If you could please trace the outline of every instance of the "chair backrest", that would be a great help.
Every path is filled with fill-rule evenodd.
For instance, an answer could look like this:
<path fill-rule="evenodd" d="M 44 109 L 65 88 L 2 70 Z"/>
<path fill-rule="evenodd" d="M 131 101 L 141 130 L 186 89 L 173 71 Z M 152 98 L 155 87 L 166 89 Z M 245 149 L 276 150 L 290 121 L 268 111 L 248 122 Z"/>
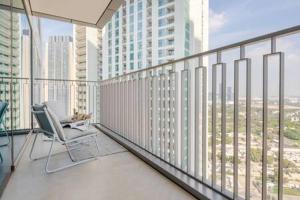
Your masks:
<path fill-rule="evenodd" d="M 69 117 L 66 111 L 66 106 L 63 102 L 59 101 L 48 101 L 43 103 L 44 104 L 48 107 L 47 108 L 52 110 L 55 114 L 59 120 L 59 121 L 63 121 L 67 120 L 70 116 Z"/>
<path fill-rule="evenodd" d="M 0 101 L 0 123 L 2 123 L 4 119 L 4 117 L 8 107 L 8 103 L 6 102 L 4 102 Z"/>
<path fill-rule="evenodd" d="M 54 133 L 55 133 L 51 125 L 46 113 L 45 106 L 43 105 L 33 105 L 32 108 L 33 113 L 36 119 L 38 124 L 39 124 L 40 129 L 42 129 L 43 133 L 48 136 L 53 137 Z"/>
<path fill-rule="evenodd" d="M 44 132 L 46 134 L 50 136 L 53 136 L 55 133 L 61 141 L 65 141 L 65 137 L 62 126 L 53 111 L 45 105 L 35 105 L 32 107 L 36 120 L 37 118 L 38 123 L 40 127 Z"/>
<path fill-rule="evenodd" d="M 64 131 L 59 119 L 58 118 L 55 112 L 50 108 L 45 105 L 46 112 L 50 118 L 51 122 L 55 129 L 57 135 L 61 141 L 65 141 L 66 137 L 65 136 Z"/>

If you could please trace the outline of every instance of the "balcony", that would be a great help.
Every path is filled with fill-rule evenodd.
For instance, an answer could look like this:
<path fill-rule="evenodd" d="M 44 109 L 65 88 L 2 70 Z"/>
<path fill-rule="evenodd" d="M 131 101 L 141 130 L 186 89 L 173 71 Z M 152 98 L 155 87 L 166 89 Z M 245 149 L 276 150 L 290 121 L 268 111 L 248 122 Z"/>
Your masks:
<path fill-rule="evenodd" d="M 31 162 L 28 158 L 28 148 L 24 149 L 24 154 L 20 159 L 16 173 L 10 181 L 3 196 L 4 199 L 18 199 L 29 191 L 32 197 L 41 198 L 49 194 L 43 187 L 68 199 L 75 195 L 79 198 L 88 194 L 110 199 L 126 198 L 131 199 L 132 195 L 139 199 L 153 199 L 153 191 L 161 198 L 181 199 L 204 198 L 216 199 L 255 198 L 286 195 L 284 188 L 289 187 L 281 180 L 289 180 L 296 185 L 298 172 L 287 168 L 297 168 L 299 161 L 298 149 L 283 145 L 282 140 L 291 141 L 286 134 L 287 126 L 298 122 L 295 117 L 299 111 L 300 99 L 285 96 L 284 90 L 288 84 L 292 89 L 299 86 L 289 84 L 284 79 L 283 72 L 290 73 L 282 61 L 288 51 L 280 45 L 285 40 L 300 33 L 300 26 L 280 31 L 187 57 L 164 64 L 125 74 L 99 82 L 39 79 L 33 79 L 34 93 L 49 93 L 45 96 L 59 97 L 59 90 L 66 94 L 69 114 L 75 108 L 98 114 L 92 119 L 99 131 L 97 136 L 102 150 L 97 161 L 63 171 L 52 176 L 44 174 L 41 167 L 44 161 Z M 13 83 L 25 88 L 30 86 L 28 79 L 14 79 Z M 253 73 L 261 75 L 261 81 L 255 88 Z M 261 97 L 251 97 L 258 87 L 262 89 Z M 278 75 L 277 79 L 268 79 L 271 72 Z M 263 61 L 261 66 L 252 67 L 257 60 Z M 40 140 L 42 148 L 47 146 L 47 141 Z M 91 108 L 87 103 L 88 99 L 94 99 Z M 165 176 L 183 188 L 182 189 L 170 182 Z M 277 96 L 267 94 L 271 91 L 276 91 Z M 257 54 L 256 47 L 265 49 Z M 60 187 L 45 187 L 57 183 Z M 270 190 L 275 184 L 279 191 Z M 63 190 L 72 190 L 72 192 L 59 193 Z M 230 68 L 234 73 L 225 74 Z M 12 192 L 15 187 L 21 188 L 16 192 Z M 16 90 L 16 96 L 22 90 Z M 117 187 L 119 192 L 112 192 Z M 233 89 L 229 87 L 232 80 Z M 269 119 L 277 119 L 270 123 Z M 82 188 L 82 182 L 87 186 Z M 29 181 L 32 185 L 24 184 Z M 270 155 L 274 156 L 270 162 Z M 289 161 L 289 165 L 283 164 Z M 4 83 L 9 85 L 10 81 Z"/>
<path fill-rule="evenodd" d="M 2 199 L 128 199 L 280 199 L 300 199 L 300 125 L 299 73 L 295 69 L 300 65 L 299 56 L 300 26 L 293 27 L 178 59 L 172 60 L 175 54 L 189 55 L 189 41 L 183 40 L 181 50 L 173 49 L 175 39 L 167 40 L 165 44 L 171 46 L 160 53 L 149 48 L 157 45 L 156 39 L 151 38 L 152 32 L 147 32 L 146 47 L 146 60 L 137 60 L 149 65 L 144 69 L 133 71 L 136 61 L 130 62 L 130 66 L 125 62 L 107 66 L 109 79 L 101 81 L 88 81 L 88 76 L 82 65 L 74 66 L 78 80 L 37 78 L 36 76 L 13 77 L 7 67 L 2 72 L 0 79 L 0 99 L 11 102 L 3 124 L 9 131 L 8 136 L 11 140 L 9 145 L 0 145 L 0 151 L 9 154 L 0 161 L 1 166 L 10 166 L 14 171 L 3 194 Z M 32 161 L 28 158 L 33 139 L 39 131 L 38 126 L 31 114 L 31 105 L 49 100 L 63 102 L 65 111 L 68 115 L 72 115 L 74 110 L 84 113 L 92 113 L 91 125 L 97 129 L 97 140 L 100 144 L 100 151 L 96 160 L 55 173 L 47 174 L 44 170 L 45 159 Z M 37 153 L 42 156 L 46 154 L 50 143 L 59 139 L 42 137 L 38 141 Z M 167 16 L 161 22 L 166 35 L 175 33 L 175 17 Z M 70 155 L 60 146 L 55 146 L 55 150 L 59 153 L 53 165 L 67 162 Z M 175 9 L 173 0 L 158 1 L 158 6 Z M 100 18 L 96 23 L 83 18 L 83 23 L 100 27 Z M 76 54 L 83 54 L 86 44 L 80 41 L 76 46 L 82 48 Z M 80 159 L 85 152 L 75 149 L 73 153 Z M 149 10 L 153 7 L 150 0 L 146 3 Z M 109 59 L 115 61 L 120 59 L 113 57 L 110 52 Z M 110 51 L 114 46 L 109 39 Z M 128 48 L 124 42 L 122 52 Z M 78 57 L 77 62 L 82 61 L 83 57 Z M 94 150 L 87 146 L 89 153 Z M 157 61 L 162 64 L 152 66 Z M 18 74 L 18 69 L 11 67 Z M 32 9 L 36 8 L 33 1 Z M 152 27 L 152 21 L 147 23 Z M 292 42 L 295 37 L 298 42 Z M 86 12 L 79 12 L 78 16 Z M 125 53 L 122 58 L 126 60 Z M 7 163 L 10 159 L 12 164 Z"/>

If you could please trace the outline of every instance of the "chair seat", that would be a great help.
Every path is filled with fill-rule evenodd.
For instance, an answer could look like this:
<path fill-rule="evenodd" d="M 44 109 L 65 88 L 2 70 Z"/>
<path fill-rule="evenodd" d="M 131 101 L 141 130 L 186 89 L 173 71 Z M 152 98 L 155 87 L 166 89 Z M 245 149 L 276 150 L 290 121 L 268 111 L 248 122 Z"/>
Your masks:
<path fill-rule="evenodd" d="M 76 129 L 69 128 L 65 128 L 63 129 L 67 140 L 69 140 L 85 136 L 93 134 L 96 134 L 97 130 L 94 128 L 90 128 L 88 129 L 89 130 L 83 131 Z"/>

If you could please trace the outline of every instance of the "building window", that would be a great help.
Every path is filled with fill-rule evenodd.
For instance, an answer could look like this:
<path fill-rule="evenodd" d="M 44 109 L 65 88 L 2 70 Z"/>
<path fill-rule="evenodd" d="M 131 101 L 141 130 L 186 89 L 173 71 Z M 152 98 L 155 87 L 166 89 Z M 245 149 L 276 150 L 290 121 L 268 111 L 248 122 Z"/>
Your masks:
<path fill-rule="evenodd" d="M 142 2 L 140 2 L 142 1 L 138 2 L 138 6 L 136 7 L 138 7 L 138 11 L 142 11 Z"/>
<path fill-rule="evenodd" d="M 142 42 L 138 42 L 138 48 L 139 50 L 142 49 Z"/>
<path fill-rule="evenodd" d="M 159 0 L 159 4 L 158 2 L 159 6 L 162 6 L 168 3 L 174 2 L 174 0 Z"/>
<path fill-rule="evenodd" d="M 138 40 L 142 40 L 142 32 L 138 32 Z"/>
<path fill-rule="evenodd" d="M 134 20 L 134 16 L 132 15 L 130 15 L 130 21 L 132 24 Z"/>
<path fill-rule="evenodd" d="M 138 53 L 138 60 L 141 60 L 142 58 L 142 52 L 140 50 Z"/>
<path fill-rule="evenodd" d="M 132 42 L 130 45 L 130 51 L 134 51 L 134 44 Z"/>
<path fill-rule="evenodd" d="M 138 25 L 138 30 L 141 31 L 142 29 L 142 22 L 139 22 Z"/>
<path fill-rule="evenodd" d="M 138 15 L 138 20 L 141 21 L 142 19 L 142 12 L 139 12 Z"/>
<path fill-rule="evenodd" d="M 131 33 L 134 32 L 134 25 L 132 23 L 130 26 L 130 31 Z"/>
<path fill-rule="evenodd" d="M 130 5 L 130 14 L 133 14 L 134 10 L 134 5 L 132 5 L 134 4 Z"/>
<path fill-rule="evenodd" d="M 138 68 L 141 69 L 142 67 L 142 62 L 140 60 L 138 63 Z"/>
<path fill-rule="evenodd" d="M 116 29 L 119 25 L 119 20 L 116 20 L 115 23 L 115 27 Z"/>
<path fill-rule="evenodd" d="M 130 53 L 130 60 L 133 61 L 134 59 L 134 53 Z"/>

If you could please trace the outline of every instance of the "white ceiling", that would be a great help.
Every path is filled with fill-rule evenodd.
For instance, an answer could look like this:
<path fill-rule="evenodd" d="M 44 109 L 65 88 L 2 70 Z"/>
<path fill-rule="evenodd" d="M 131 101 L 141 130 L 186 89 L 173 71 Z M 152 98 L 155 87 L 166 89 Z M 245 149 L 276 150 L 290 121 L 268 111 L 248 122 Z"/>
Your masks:
<path fill-rule="evenodd" d="M 30 8 L 33 15 L 41 16 L 51 18 L 67 21 L 74 23 L 86 25 L 91 26 L 96 26 L 102 28 L 111 17 L 113 14 L 119 7 L 122 4 L 123 0 L 27 0 Z"/>

